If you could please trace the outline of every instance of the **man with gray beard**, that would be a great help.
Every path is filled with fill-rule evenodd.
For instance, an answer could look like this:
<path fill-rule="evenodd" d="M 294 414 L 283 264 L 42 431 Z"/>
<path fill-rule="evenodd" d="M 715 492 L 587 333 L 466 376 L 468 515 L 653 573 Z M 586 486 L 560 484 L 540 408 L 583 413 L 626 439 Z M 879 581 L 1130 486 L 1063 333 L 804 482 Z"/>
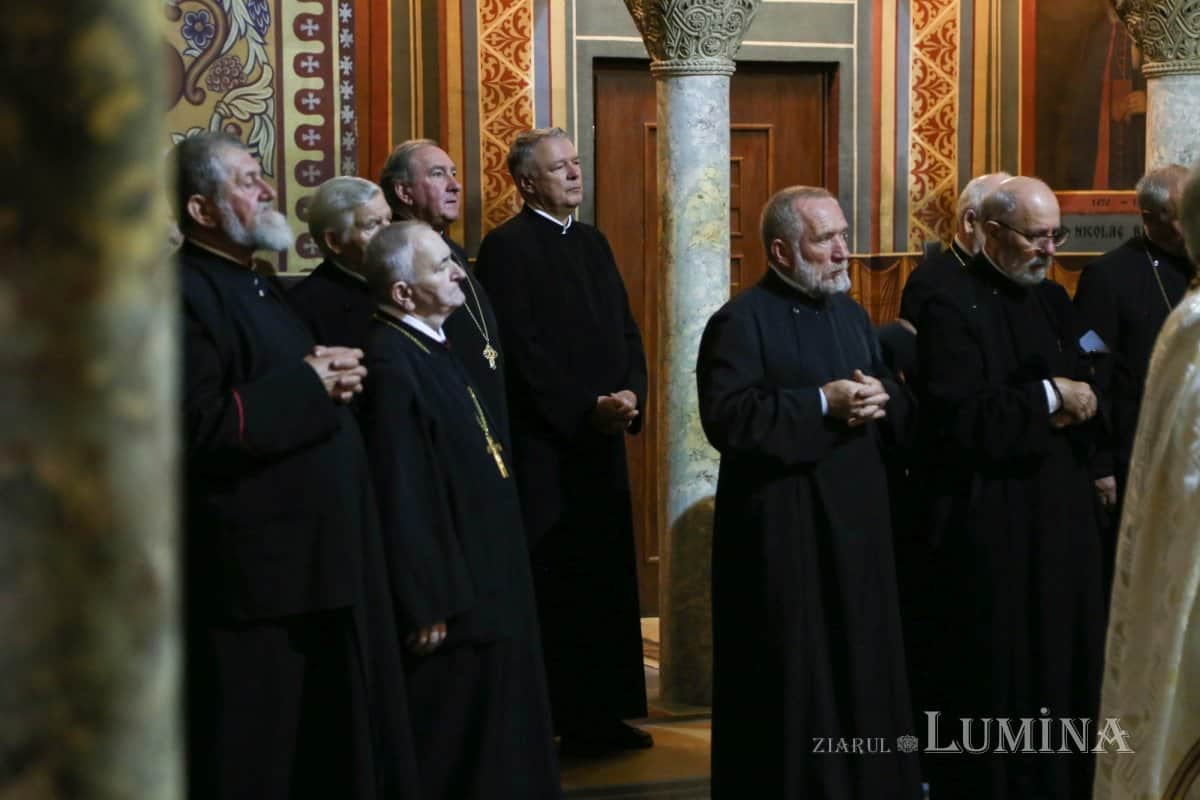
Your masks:
<path fill-rule="evenodd" d="M 417 789 L 400 654 L 365 452 L 347 402 L 360 391 L 365 370 L 359 364 L 361 350 L 317 346 L 272 279 L 251 269 L 255 251 L 287 249 L 293 237 L 255 158 L 231 135 L 205 133 L 180 141 L 175 150 L 177 206 L 184 242 L 179 252 L 183 319 L 183 405 L 189 794 L 197 798 L 411 798 Z"/>
<path fill-rule="evenodd" d="M 998 720 L 1094 719 L 1097 708 L 1105 619 L 1100 538 L 1095 515 L 1089 460 L 1095 442 L 1096 376 L 1106 366 L 1089 351 L 1098 349 L 1062 287 L 1044 278 L 1056 252 L 1066 239 L 1055 194 L 1040 179 L 1016 177 L 1004 181 L 983 200 L 981 215 L 986 239 L 982 250 L 927 303 L 918 322 L 923 414 L 933 547 L 934 627 L 941 631 L 926 711 L 941 711 L 939 720 L 920 726 L 929 735 L 924 756 L 932 797 L 1014 800 L 1032 798 L 1086 798 L 1090 795 L 1092 759 L 1088 751 L 1041 739 L 1041 733 L 1057 726 L 1034 724 L 1029 737 L 1007 753 L 999 744 Z M 988 752 L 965 753 L 968 744 Z"/>
<path fill-rule="evenodd" d="M 884 375 L 879 346 L 868 314 L 849 297 L 847 222 L 836 199 L 824 189 L 796 186 L 773 195 L 762 213 L 761 232 L 770 267 L 762 280 L 726 304 L 710 319 L 701 342 L 697 370 L 700 417 L 709 440 L 721 454 L 713 539 L 713 621 L 714 651 L 712 797 L 832 800 L 911 800 L 920 794 L 916 757 L 897 748 L 897 738 L 912 731 L 892 550 L 887 487 L 879 442 L 903 436 L 910 403 L 905 390 Z"/>

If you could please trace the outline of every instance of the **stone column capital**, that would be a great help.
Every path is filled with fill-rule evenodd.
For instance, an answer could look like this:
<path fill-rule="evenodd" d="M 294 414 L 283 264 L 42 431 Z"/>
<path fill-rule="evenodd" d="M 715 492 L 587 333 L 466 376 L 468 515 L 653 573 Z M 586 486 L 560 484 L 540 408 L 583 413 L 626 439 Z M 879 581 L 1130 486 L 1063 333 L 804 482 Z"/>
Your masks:
<path fill-rule="evenodd" d="M 731 75 L 734 71 L 734 59 L 745 33 L 757 12 L 761 0 L 625 0 L 626 5 L 637 26 L 652 60 L 651 71 L 656 76 L 683 75 Z"/>
<path fill-rule="evenodd" d="M 1200 4 L 1190 0 L 1109 0 L 1141 51 L 1143 58 L 1143 72 L 1148 78 L 1169 74 L 1200 74 Z"/>

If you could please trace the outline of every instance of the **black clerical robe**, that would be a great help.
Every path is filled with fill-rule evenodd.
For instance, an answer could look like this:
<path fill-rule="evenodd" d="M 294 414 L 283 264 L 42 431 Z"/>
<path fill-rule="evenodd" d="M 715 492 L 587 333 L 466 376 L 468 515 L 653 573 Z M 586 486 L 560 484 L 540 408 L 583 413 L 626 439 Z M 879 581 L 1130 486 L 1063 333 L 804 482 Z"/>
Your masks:
<path fill-rule="evenodd" d="M 844 293 L 813 301 L 769 271 L 759 284 L 730 301 L 710 319 L 701 342 L 697 371 L 701 420 L 710 442 L 721 452 L 713 544 L 713 619 L 714 655 L 712 786 L 714 798 L 919 798 L 917 757 L 899 752 L 898 737 L 912 732 L 889 522 L 888 491 L 879 446 L 886 427 L 874 422 L 855 429 L 822 413 L 819 387 L 832 380 L 851 377 L 855 369 L 882 378 L 889 395 L 888 436 L 906 428 L 909 399 L 906 391 L 886 377 L 874 331 L 866 312 Z"/>
<path fill-rule="evenodd" d="M 627 389 L 636 394 L 640 413 L 628 430 L 636 434 L 647 412 L 645 356 L 608 240 L 594 227 L 576 220 L 567 228 L 526 208 L 486 236 L 477 259 L 477 275 L 492 298 L 505 350 L 515 468 L 531 550 L 555 724 L 560 731 L 579 732 L 602 720 L 645 716 L 646 710 L 631 503 L 623 435 L 601 434 L 588 422 L 599 396 Z"/>
<path fill-rule="evenodd" d="M 1116 475 L 1119 489 L 1123 494 L 1150 356 L 1159 331 L 1169 313 L 1181 299 L 1191 278 L 1192 270 L 1186 257 L 1171 255 L 1141 235 L 1132 238 L 1088 265 L 1081 275 L 1074 301 L 1083 319 L 1104 341 L 1112 352 L 1113 369 L 1108 408 L 1111 436 L 1107 437 L 1094 462 L 1094 476 Z"/>
<path fill-rule="evenodd" d="M 189 782 L 196 797 L 414 797 L 415 772 L 401 666 L 367 464 L 358 429 L 348 409 L 332 402 L 316 372 L 302 360 L 315 346 L 306 326 L 292 313 L 275 281 L 188 242 L 179 253 L 183 297 L 186 587 L 189 724 Z"/>
<path fill-rule="evenodd" d="M 962 271 L 972 256 L 954 239 L 949 247 L 936 255 L 922 261 L 909 276 L 903 288 L 899 316 L 916 326 L 924 306 L 928 301 L 951 276 Z"/>
<path fill-rule="evenodd" d="M 1015 284 L 980 254 L 926 306 L 918 326 L 923 382 L 922 411 L 932 440 L 926 448 L 934 541 L 934 580 L 941 595 L 937 624 L 942 629 L 933 694 L 926 698 L 926 709 L 942 712 L 939 740 L 925 746 L 964 746 L 963 718 L 971 719 L 972 744 L 979 746 L 986 732 L 997 744 L 997 718 L 1092 718 L 1096 716 L 1107 604 L 1102 591 L 1101 542 L 1095 519 L 1089 462 L 1096 422 L 1059 429 L 1052 427 L 1044 380 L 1057 376 L 1092 382 L 1099 367 L 1081 352 L 1078 341 L 1084 330 L 1064 289 L 1048 279 L 1030 288 Z M 925 756 L 933 796 L 981 799 L 1090 798 L 1092 761 L 1089 755 L 1000 754 Z"/>
<path fill-rule="evenodd" d="M 466 302 L 445 321 L 444 330 L 487 407 L 493 413 L 503 443 L 509 443 L 507 402 L 503 369 L 504 361 L 495 316 L 487 293 L 471 274 L 466 253 L 459 245 L 443 234 L 443 238 L 467 274 L 462 284 Z M 318 343 L 361 348 L 365 346 L 369 324 L 377 304 L 370 296 L 366 282 L 327 259 L 288 292 L 288 300 L 309 326 Z"/>
<path fill-rule="evenodd" d="M 366 280 L 326 258 L 320 265 L 291 288 L 288 294 L 288 300 L 301 318 L 308 324 L 316 342 L 323 345 L 362 348 L 375 304 L 369 294 Z"/>
<path fill-rule="evenodd" d="M 366 348 L 370 380 L 361 399 L 359 414 L 372 469 L 402 637 L 438 622 L 447 622 L 447 640 L 430 655 L 407 654 L 407 683 L 424 799 L 509 798 L 519 800 L 559 797 L 559 783 L 524 533 L 510 455 L 496 447 L 495 424 L 455 352 L 394 316 L 380 311 L 372 325 Z"/>

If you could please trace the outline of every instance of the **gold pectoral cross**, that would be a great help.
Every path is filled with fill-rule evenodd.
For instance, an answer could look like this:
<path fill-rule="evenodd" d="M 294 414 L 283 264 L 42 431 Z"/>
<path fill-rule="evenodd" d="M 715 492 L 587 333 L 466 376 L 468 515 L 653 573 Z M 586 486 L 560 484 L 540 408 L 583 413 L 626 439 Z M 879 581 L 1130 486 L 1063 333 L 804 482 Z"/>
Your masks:
<path fill-rule="evenodd" d="M 501 477 L 505 479 L 509 477 L 503 457 L 502 453 L 503 449 L 499 442 L 498 442 L 489 435 L 487 438 L 487 451 L 491 454 L 494 459 Z"/>
<path fill-rule="evenodd" d="M 497 366 L 496 362 L 499 355 L 498 351 L 493 348 L 489 341 L 482 352 L 484 357 L 488 362 L 489 366 L 492 370 L 496 370 Z"/>

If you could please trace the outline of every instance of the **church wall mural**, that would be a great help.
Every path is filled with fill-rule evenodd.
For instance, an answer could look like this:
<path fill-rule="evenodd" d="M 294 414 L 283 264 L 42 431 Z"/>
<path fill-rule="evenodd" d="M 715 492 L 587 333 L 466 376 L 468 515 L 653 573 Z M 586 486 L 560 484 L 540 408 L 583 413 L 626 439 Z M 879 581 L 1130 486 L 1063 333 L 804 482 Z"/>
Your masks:
<path fill-rule="evenodd" d="M 334 175 L 358 173 L 358 121 L 355 106 L 356 84 L 355 9 L 350 0 L 164 0 L 162 28 L 168 75 L 168 141 L 164 142 L 164 150 L 177 140 L 203 130 L 225 130 L 241 138 L 260 160 L 265 176 L 279 194 L 278 205 L 297 233 L 293 248 L 278 257 L 277 268 L 291 273 L 315 265 L 319 253 L 306 231 L 305 205 L 318 185 Z"/>
<path fill-rule="evenodd" d="M 518 203 L 503 158 L 514 133 L 531 126 L 560 125 L 575 137 L 588 170 L 592 144 L 592 58 L 647 56 L 622 0 L 216 0 L 164 0 L 163 28 L 172 78 L 170 129 L 174 138 L 200 128 L 228 127 L 259 153 L 299 236 L 280 266 L 292 272 L 312 265 L 315 251 L 304 232 L 304 199 L 331 175 L 359 173 L 374 179 L 388 143 L 413 136 L 436 137 L 459 165 L 467 201 L 464 218 L 452 232 L 473 251 L 484 234 L 514 211 Z M 766 0 L 740 56 L 753 60 L 815 60 L 835 63 L 844 89 L 839 108 L 839 192 L 855 229 L 854 249 L 868 269 L 909 269 L 905 254 L 918 254 L 927 242 L 948 240 L 957 192 L 973 174 L 999 169 L 1044 175 L 1060 194 L 1068 222 L 1080 229 L 1067 249 L 1084 254 L 1102 251 L 1132 223 L 1130 181 L 1140 170 L 1145 124 L 1135 52 L 1101 0 Z M 371 22 L 393 28 L 383 81 L 374 69 L 369 88 L 357 62 L 355 21 L 369 4 Z M 391 102 L 390 120 L 364 120 L 377 140 L 359 159 L 358 89 Z M 1103 87 L 1094 93 L 1076 90 L 1093 71 Z M 1062 263 L 1076 269 L 1085 257 L 1067 254 Z M 1055 45 L 1058 36 L 1073 36 L 1071 48 Z"/>

